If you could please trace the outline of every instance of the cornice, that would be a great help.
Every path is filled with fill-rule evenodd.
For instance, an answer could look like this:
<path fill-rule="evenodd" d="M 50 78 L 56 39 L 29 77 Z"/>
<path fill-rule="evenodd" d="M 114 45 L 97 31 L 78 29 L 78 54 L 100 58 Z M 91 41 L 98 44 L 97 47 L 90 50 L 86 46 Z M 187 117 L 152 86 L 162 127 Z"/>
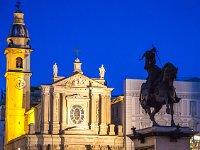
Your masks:
<path fill-rule="evenodd" d="M 177 93 L 177 96 L 183 99 L 200 99 L 200 93 L 194 93 L 196 94 L 190 93 L 187 94 L 186 92 L 186 94 L 182 93 L 181 94 Z M 140 92 L 126 92 L 125 94 L 125 98 L 127 96 L 135 97 L 139 97 L 140 96 Z"/>
<path fill-rule="evenodd" d="M 183 99 L 200 99 L 200 94 L 177 94 L 177 96 Z"/>
<path fill-rule="evenodd" d="M 32 51 L 32 49 L 28 49 L 16 48 L 6 48 L 6 51 L 5 49 L 4 54 L 13 53 L 11 54 L 22 53 L 31 53 Z"/>

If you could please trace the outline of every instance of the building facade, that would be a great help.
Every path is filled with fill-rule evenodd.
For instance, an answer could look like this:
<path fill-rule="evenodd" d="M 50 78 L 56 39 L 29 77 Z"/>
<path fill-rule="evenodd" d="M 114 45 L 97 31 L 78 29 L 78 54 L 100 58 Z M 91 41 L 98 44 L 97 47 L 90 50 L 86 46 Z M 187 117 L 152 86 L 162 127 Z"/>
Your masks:
<path fill-rule="evenodd" d="M 74 69 L 71 76 L 68 77 L 58 76 L 58 67 L 55 63 L 53 67 L 53 83 L 49 85 L 41 85 L 41 102 L 30 109 L 30 78 L 31 74 L 30 69 L 30 55 L 32 51 L 29 42 L 30 41 L 27 28 L 25 26 L 23 16 L 25 15 L 18 9 L 14 14 L 14 22 L 12 26 L 11 31 L 7 40 L 8 46 L 5 51 L 7 63 L 7 69 L 5 74 L 6 80 L 6 100 L 5 123 L 5 150 L 18 149 L 25 150 L 29 149 L 33 150 L 48 149 L 79 150 L 106 149 L 124 149 L 124 138 L 121 124 L 118 127 L 118 131 L 115 133 L 114 129 L 115 125 L 111 123 L 111 93 L 113 89 L 106 86 L 106 83 L 104 79 L 105 70 L 103 64 L 99 69 L 99 78 L 89 78 L 83 74 L 81 67 L 82 64 L 77 57 L 74 63 Z"/>
<path fill-rule="evenodd" d="M 114 98 L 111 100 L 111 117 L 112 115 L 111 119 L 111 123 L 118 125 L 122 125 L 124 121 L 124 114 L 123 116 L 124 108 L 124 96 L 118 96 Z"/>
<path fill-rule="evenodd" d="M 174 120 L 176 124 L 185 127 L 189 127 L 195 130 L 196 131 L 200 131 L 200 82 L 184 81 L 175 81 L 174 85 L 176 89 L 177 95 L 177 96 L 181 98 L 181 102 L 174 104 Z M 140 105 L 139 98 L 141 86 L 145 81 L 146 80 L 132 79 L 126 79 L 124 82 L 124 111 L 122 115 L 124 116 L 123 126 L 124 128 L 124 134 L 127 135 L 133 134 L 131 128 L 134 127 L 137 129 L 140 129 L 152 126 L 152 124 L 149 118 L 148 114 L 146 114 Z M 158 124 L 166 126 L 172 125 L 170 123 L 171 119 L 171 115 L 166 114 L 166 108 L 164 105 L 163 107 L 158 114 L 156 114 L 155 118 L 158 123 Z M 126 150 L 130 150 L 134 148 L 134 146 L 131 140 L 126 136 Z"/>

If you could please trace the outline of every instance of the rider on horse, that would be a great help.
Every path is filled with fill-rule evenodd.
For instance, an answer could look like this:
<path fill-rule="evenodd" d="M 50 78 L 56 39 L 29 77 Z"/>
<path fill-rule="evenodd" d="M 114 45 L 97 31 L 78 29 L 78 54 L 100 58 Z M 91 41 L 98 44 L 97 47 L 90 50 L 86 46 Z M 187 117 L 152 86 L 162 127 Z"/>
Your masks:
<path fill-rule="evenodd" d="M 173 64 L 169 62 L 165 64 L 162 68 L 162 69 L 156 65 L 156 57 L 157 53 L 156 48 L 153 47 L 152 49 L 145 52 L 140 60 L 144 59 L 145 57 L 145 65 L 144 69 L 148 71 L 148 76 L 145 83 L 142 84 L 141 89 L 139 100 L 142 107 L 149 116 L 154 126 L 158 125 L 155 120 L 155 114 L 159 112 L 163 105 L 166 105 L 166 112 L 171 115 L 171 126 L 174 126 L 175 124 L 173 117 L 174 112 L 173 109 L 173 105 L 174 103 L 178 103 L 181 99 L 177 97 L 175 89 L 173 84 L 175 79 L 178 71 L 178 68 L 173 65 Z M 160 62 L 159 58 L 158 59 Z"/>
<path fill-rule="evenodd" d="M 151 97 L 151 96 L 154 92 L 155 86 L 157 85 L 157 81 L 159 81 L 159 79 L 158 79 L 161 74 L 162 71 L 161 68 L 156 65 L 156 60 L 155 55 L 156 57 L 156 52 L 157 52 L 155 47 L 154 47 L 150 50 L 148 50 L 145 52 L 140 60 L 141 60 L 145 58 L 145 64 L 144 69 L 147 70 L 148 74 L 148 76 L 146 80 L 148 81 L 146 81 L 147 97 L 147 102 Z M 165 98 L 166 108 L 167 106 L 167 112 L 169 112 L 169 107 L 168 100 L 169 99 Z"/>

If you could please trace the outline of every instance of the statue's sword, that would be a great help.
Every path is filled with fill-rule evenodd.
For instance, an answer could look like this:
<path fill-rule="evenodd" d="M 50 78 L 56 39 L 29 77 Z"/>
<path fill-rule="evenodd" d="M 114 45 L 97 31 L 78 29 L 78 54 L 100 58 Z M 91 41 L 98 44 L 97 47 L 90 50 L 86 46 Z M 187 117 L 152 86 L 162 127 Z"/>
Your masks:
<path fill-rule="evenodd" d="M 162 68 L 163 66 L 159 57 L 157 51 L 155 51 L 156 55 L 157 58 L 161 66 Z"/>
<path fill-rule="evenodd" d="M 157 50 L 152 43 L 152 47 L 154 48 L 151 48 L 155 50 L 155 52 L 156 56 L 162 68 L 163 66 L 157 52 Z"/>

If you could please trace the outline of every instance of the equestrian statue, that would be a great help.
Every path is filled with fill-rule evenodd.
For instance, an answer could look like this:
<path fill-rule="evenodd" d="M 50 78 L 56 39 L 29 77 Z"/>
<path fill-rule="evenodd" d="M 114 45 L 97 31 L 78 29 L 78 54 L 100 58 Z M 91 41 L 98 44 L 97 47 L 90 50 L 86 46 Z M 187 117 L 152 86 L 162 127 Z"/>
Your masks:
<path fill-rule="evenodd" d="M 148 71 L 148 76 L 145 83 L 142 84 L 141 87 L 140 97 L 139 100 L 142 107 L 145 111 L 149 115 L 152 122 L 153 122 L 153 126 L 159 126 L 155 120 L 155 114 L 159 112 L 163 105 L 166 105 L 166 112 L 167 114 L 171 114 L 171 126 L 175 126 L 175 123 L 173 117 L 174 112 L 173 109 L 173 105 L 174 103 L 178 103 L 181 99 L 177 97 L 174 86 L 173 85 L 175 79 L 179 68 L 175 67 L 172 63 L 166 63 L 162 68 L 162 69 L 156 65 L 156 61 L 157 51 L 155 47 L 152 48 L 152 49 L 145 52 L 140 60 L 144 59 L 145 57 L 145 64 L 144 69 Z M 159 56 L 158 58 L 159 62 L 160 62 Z M 152 110 L 150 109 L 153 108 Z"/>

